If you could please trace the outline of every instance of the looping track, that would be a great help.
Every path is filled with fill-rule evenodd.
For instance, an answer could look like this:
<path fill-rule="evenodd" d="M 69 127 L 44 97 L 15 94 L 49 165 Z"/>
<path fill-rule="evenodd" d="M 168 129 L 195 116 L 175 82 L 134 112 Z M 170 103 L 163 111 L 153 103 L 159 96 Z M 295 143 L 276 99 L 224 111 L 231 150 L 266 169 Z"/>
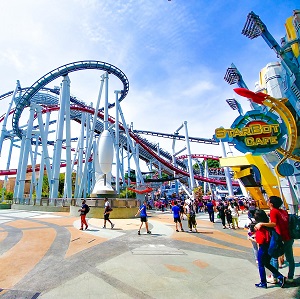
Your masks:
<path fill-rule="evenodd" d="M 62 76 L 65 76 L 69 73 L 77 71 L 90 69 L 106 71 L 110 74 L 112 74 L 119 78 L 123 84 L 124 88 L 122 91 L 119 101 L 122 101 L 126 96 L 129 90 L 129 82 L 125 74 L 121 70 L 114 66 L 108 63 L 99 61 L 94 61 L 90 60 L 88 61 L 80 61 L 67 64 L 59 67 L 49 72 L 36 81 L 31 87 L 27 89 L 25 93 L 17 104 L 15 111 L 13 115 L 12 124 L 14 133 L 20 138 L 22 138 L 22 131 L 19 127 L 19 120 L 23 111 L 25 107 L 29 105 L 32 97 L 41 89 L 49 83 L 54 80 Z M 109 104 L 109 108 L 114 106 L 114 104 Z M 102 110 L 103 108 L 99 109 Z"/>

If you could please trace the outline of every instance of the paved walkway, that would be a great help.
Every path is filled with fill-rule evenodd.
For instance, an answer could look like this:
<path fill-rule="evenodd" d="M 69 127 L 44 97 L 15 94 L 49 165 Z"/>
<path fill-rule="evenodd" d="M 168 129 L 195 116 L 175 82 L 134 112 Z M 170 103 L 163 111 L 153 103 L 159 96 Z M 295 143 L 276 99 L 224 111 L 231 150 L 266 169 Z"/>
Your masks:
<path fill-rule="evenodd" d="M 169 212 L 150 212 L 149 222 L 152 234 L 148 236 L 144 229 L 138 237 L 139 219 L 115 219 L 115 229 L 102 229 L 103 219 L 88 219 L 89 227 L 87 231 L 79 231 L 79 218 L 70 217 L 67 213 L 52 213 L 15 210 L 0 210 L 0 298 L 40 298 L 44 299 L 53 298 L 87 299 L 110 298 L 208 298 L 213 299 L 246 298 L 300 298 L 300 242 L 296 239 L 294 248 L 296 267 L 295 282 L 282 289 L 270 284 L 267 290 L 254 288 L 254 284 L 259 282 L 259 274 L 253 256 L 250 242 L 246 238 L 246 230 L 224 230 L 218 221 L 214 224 L 208 221 L 208 214 L 197 214 L 198 233 L 175 232 L 172 216 Z M 240 220 L 241 227 L 245 221 L 246 215 L 241 215 Z M 287 265 L 282 270 L 283 274 L 287 275 Z M 187 229 L 186 219 L 182 225 Z"/>

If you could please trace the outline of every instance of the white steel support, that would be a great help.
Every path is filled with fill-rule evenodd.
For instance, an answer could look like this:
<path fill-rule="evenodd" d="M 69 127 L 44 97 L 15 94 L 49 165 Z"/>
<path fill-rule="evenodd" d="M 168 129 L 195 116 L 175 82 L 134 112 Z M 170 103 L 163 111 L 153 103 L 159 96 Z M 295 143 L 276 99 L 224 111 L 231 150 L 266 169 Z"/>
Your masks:
<path fill-rule="evenodd" d="M 108 130 L 108 74 L 106 71 L 104 75 L 105 85 L 105 93 L 104 110 L 104 130 Z"/>
<path fill-rule="evenodd" d="M 19 203 L 18 192 L 20 184 L 21 171 L 18 170 L 21 170 L 22 162 L 22 157 L 19 157 L 18 166 L 17 170 L 18 169 L 15 182 L 14 191 L 14 201 L 15 203 Z M 23 132 L 22 136 L 20 149 L 23 150 L 24 148 L 25 140 L 26 140 L 24 132 Z"/>
<path fill-rule="evenodd" d="M 129 146 L 133 154 L 133 157 L 135 161 L 136 169 L 136 173 L 137 177 L 139 176 L 141 184 L 144 184 L 144 180 L 141 173 L 139 166 L 138 160 L 135 154 L 135 147 L 134 147 L 131 139 L 130 136 L 126 122 L 122 111 L 121 106 L 119 106 L 119 108 L 121 119 L 122 122 L 125 130 L 128 141 Z"/>
<path fill-rule="evenodd" d="M 9 116 L 9 114 L 11 110 L 12 105 L 14 102 L 16 94 L 21 87 L 20 84 L 19 80 L 17 80 L 16 87 L 13 93 L 12 98 L 10 102 L 6 113 L 4 119 L 2 123 L 2 126 L 0 140 L 0 155 L 1 157 L 2 147 L 4 140 L 6 132 L 6 128 L 7 120 Z"/>
<path fill-rule="evenodd" d="M 39 176 L 36 191 L 36 198 L 39 202 L 41 200 L 42 190 L 43 183 L 44 171 L 44 153 L 42 150 L 41 156 L 41 160 L 40 165 Z"/>
<path fill-rule="evenodd" d="M 19 185 L 17 195 L 17 199 L 20 200 L 23 198 L 25 182 L 26 177 L 26 173 L 28 162 L 29 153 L 31 146 L 32 130 L 35 111 L 34 107 L 30 104 L 29 117 L 27 129 L 25 136 L 24 148 L 21 148 L 21 152 L 23 153 L 21 159 L 22 160 L 21 164 L 21 168 L 18 168 L 18 172 L 20 169 Z"/>
<path fill-rule="evenodd" d="M 10 146 L 8 154 L 7 162 L 6 166 L 6 170 L 9 170 L 10 166 L 11 159 L 12 155 L 13 144 L 14 140 L 12 138 L 10 141 Z M 2 202 L 4 199 L 4 193 L 6 189 L 8 179 L 8 175 L 6 175 L 4 179 L 2 191 Z"/>
<path fill-rule="evenodd" d="M 30 148 L 31 163 L 32 169 L 31 181 L 30 188 L 30 200 L 32 199 L 33 191 L 37 189 L 36 170 L 35 172 L 36 166 L 36 162 L 37 158 L 38 150 L 39 143 L 38 136 L 34 136 L 36 137 L 36 141 L 34 153 L 32 152 L 32 148 Z"/>
<path fill-rule="evenodd" d="M 48 134 L 50 118 L 50 114 L 48 111 L 46 115 L 46 120 L 45 127 L 44 127 L 41 110 L 42 112 L 42 107 L 38 105 L 35 105 L 35 109 L 37 113 L 38 122 L 42 144 L 43 156 L 43 163 L 45 164 L 48 176 L 49 187 L 50 185 L 51 187 L 52 168 L 51 170 L 50 157 L 48 151 L 48 147 L 47 143 L 48 139 Z"/>
<path fill-rule="evenodd" d="M 186 146 L 188 154 L 188 164 L 190 179 L 190 187 L 192 192 L 195 187 L 195 183 L 193 170 L 192 163 L 191 154 L 189 138 L 188 134 L 187 121 L 184 121 L 183 125 L 184 125 L 185 132 Z"/>
<path fill-rule="evenodd" d="M 58 197 L 59 176 L 60 172 L 61 156 L 63 140 L 64 119 L 65 115 L 66 105 L 66 101 L 70 101 L 70 81 L 68 75 L 62 77 L 63 78 L 61 86 L 60 107 L 58 120 L 57 127 L 57 131 L 56 140 L 53 157 L 52 168 L 53 168 L 51 184 L 50 189 L 50 199 L 54 199 Z"/>
<path fill-rule="evenodd" d="M 161 163 L 158 161 L 158 174 L 160 176 L 158 176 L 160 180 L 162 177 Z M 157 144 L 157 153 L 160 158 L 160 147 L 158 142 Z"/>
<path fill-rule="evenodd" d="M 228 167 L 224 167 L 224 171 L 227 185 L 229 196 L 233 196 L 234 195 L 233 192 L 232 183 L 230 175 L 229 169 Z M 226 152 L 224 142 L 220 141 L 221 147 L 222 147 L 223 157 L 226 158 Z"/>
<path fill-rule="evenodd" d="M 95 114 L 92 116 L 91 114 L 87 114 L 86 117 L 86 122 L 85 133 L 86 131 L 85 138 L 84 149 L 85 155 L 84 153 L 85 162 L 83 166 L 82 164 L 82 170 L 81 174 L 82 176 L 85 171 L 86 168 L 85 164 L 88 163 L 86 164 L 90 163 L 88 162 L 90 158 L 91 152 L 95 153 L 95 148 L 93 147 L 95 142 L 95 138 L 94 133 L 92 135 L 91 132 L 92 132 L 91 127 L 93 125 L 93 121 Z M 81 198 L 82 194 L 86 194 L 85 191 L 87 187 L 85 186 L 87 186 L 86 182 L 87 175 L 84 177 L 82 177 L 85 181 L 81 181 L 80 185 L 79 186 L 83 185 L 83 187 L 81 193 L 76 196 Z M 88 151 L 90 142 L 92 143 L 91 151 L 88 156 Z M 95 154 L 92 155 L 94 155 L 92 164 L 93 163 L 95 163 Z M 91 107 L 93 107 L 93 103 L 91 103 Z M 92 190 L 88 190 L 89 193 Z M 92 138 L 92 141 L 89 140 Z M 100 107 L 100 103 L 99 101 L 99 105 Z"/>
<path fill-rule="evenodd" d="M 126 185 L 125 184 L 124 168 L 124 149 L 122 145 L 120 149 L 121 151 L 121 156 L 120 167 L 120 171 L 123 184 L 122 186 Z"/>
<path fill-rule="evenodd" d="M 204 161 L 204 177 L 208 178 L 209 176 L 208 165 L 208 161 L 206 158 Z M 208 182 L 204 182 L 203 189 L 204 194 L 208 193 L 207 192 L 208 187 L 207 189 L 207 187 L 209 183 Z"/>
<path fill-rule="evenodd" d="M 76 199 L 78 196 L 78 187 L 81 183 L 82 175 L 83 164 L 84 148 L 84 137 L 86 118 L 86 113 L 82 113 L 81 120 L 81 125 L 80 134 L 78 142 L 78 150 L 77 167 L 75 183 L 75 187 L 74 196 Z"/>
<path fill-rule="evenodd" d="M 120 192 L 120 175 L 119 177 L 120 171 L 120 166 L 119 147 L 119 94 L 122 92 L 118 91 L 115 91 L 116 98 L 115 99 L 116 114 L 115 121 L 115 144 L 116 162 L 116 184 L 115 186 L 117 194 L 121 193 Z"/>
<path fill-rule="evenodd" d="M 136 160 L 138 164 L 137 163 L 136 168 L 140 170 L 139 161 L 139 144 L 137 143 L 135 143 L 135 153 L 136 159 L 134 160 Z M 141 185 L 142 174 L 139 176 L 137 172 L 136 179 L 136 185 L 137 187 Z"/>
<path fill-rule="evenodd" d="M 172 160 L 174 167 L 177 167 L 176 159 L 175 144 L 175 139 L 174 137 L 172 144 Z M 180 195 L 179 194 L 179 188 L 178 184 L 179 180 L 177 178 L 175 181 L 175 188 L 176 196 Z M 176 172 L 174 170 L 173 173 L 174 177 L 176 176 Z"/>
<path fill-rule="evenodd" d="M 93 117 L 93 121 L 91 129 L 87 132 L 87 138 L 88 138 L 85 158 L 85 162 L 84 169 L 82 175 L 83 178 L 86 178 L 88 174 L 88 160 L 91 154 L 91 150 L 93 145 L 94 134 L 96 123 L 97 123 L 99 106 L 100 106 L 100 102 L 102 94 L 105 76 L 106 75 L 101 75 L 101 79 L 100 88 L 96 105 Z M 83 195 L 83 191 L 86 190 L 86 179 L 82 180 L 79 186 L 77 197 L 81 197 Z"/>
<path fill-rule="evenodd" d="M 127 159 L 128 173 L 127 186 L 130 186 L 131 183 L 130 176 L 131 171 L 130 166 L 130 147 L 128 138 L 126 139 L 127 141 Z M 127 194 L 126 192 L 126 196 L 127 198 Z"/>
<path fill-rule="evenodd" d="M 64 194 L 65 192 L 67 198 L 72 198 L 72 169 L 71 148 L 71 131 L 70 110 L 70 88 L 67 88 L 66 92 L 66 96 L 67 100 L 65 102 L 65 123 L 66 143 L 66 150 L 65 148 L 66 154 L 66 166 L 65 181 L 64 188 L 65 186 Z M 70 82 L 69 80 L 69 84 L 70 86 Z"/>
<path fill-rule="evenodd" d="M 41 199 L 43 182 L 44 174 L 44 169 L 46 165 L 47 177 L 49 186 L 51 186 L 52 169 L 51 168 L 50 161 L 50 157 L 48 151 L 47 143 L 48 137 L 47 139 L 49 128 L 50 116 L 50 112 L 46 112 L 46 117 L 45 128 L 44 128 L 42 116 L 41 111 L 41 107 L 37 105 L 35 108 L 37 112 L 39 126 L 40 134 L 42 142 L 42 153 L 40 165 L 40 169 L 38 183 L 36 195 L 36 199 Z"/>

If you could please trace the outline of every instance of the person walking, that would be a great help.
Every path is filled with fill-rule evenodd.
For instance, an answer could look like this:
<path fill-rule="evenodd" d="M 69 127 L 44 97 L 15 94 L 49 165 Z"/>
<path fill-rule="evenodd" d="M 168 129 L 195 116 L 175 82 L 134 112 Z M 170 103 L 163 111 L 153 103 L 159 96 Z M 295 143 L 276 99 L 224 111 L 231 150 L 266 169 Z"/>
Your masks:
<path fill-rule="evenodd" d="M 180 214 L 180 208 L 176 200 L 175 199 L 174 204 L 172 208 L 173 216 L 174 219 L 176 232 L 179 232 L 178 227 L 178 222 L 179 224 L 182 232 L 183 230 L 184 232 L 182 225 Z"/>
<path fill-rule="evenodd" d="M 284 253 L 287 263 L 288 261 L 289 268 L 288 275 L 286 281 L 287 283 L 293 282 L 294 275 L 295 269 L 295 264 L 293 252 L 293 246 L 294 240 L 291 238 L 289 230 L 289 216 L 286 210 L 281 209 L 283 202 L 281 198 L 277 196 L 270 196 L 268 202 L 270 209 L 270 222 L 260 222 L 254 226 L 258 231 L 262 227 L 268 227 L 275 228 L 276 232 L 280 235 L 284 244 Z M 278 283 L 278 278 L 276 274 L 267 281 L 273 283 Z M 272 262 L 276 269 L 278 269 L 278 259 L 272 259 Z"/>
<path fill-rule="evenodd" d="M 255 233 L 255 239 L 259 246 L 257 260 L 258 258 L 258 266 L 260 278 L 260 283 L 254 285 L 258 288 L 267 288 L 267 283 L 266 274 L 265 267 L 272 272 L 274 276 L 276 276 L 278 280 L 278 284 L 283 287 L 285 283 L 285 278 L 275 267 L 270 264 L 271 257 L 268 253 L 269 246 L 271 237 L 270 232 L 266 227 L 268 225 L 260 225 L 257 229 Z M 254 218 L 256 222 L 260 223 L 269 224 L 269 219 L 267 215 L 264 210 L 257 210 L 255 213 Z"/>
<path fill-rule="evenodd" d="M 208 215 L 209 213 L 209 218 L 210 222 L 214 223 L 214 213 L 215 207 L 211 200 L 208 200 L 207 204 L 206 204 Z"/>
<path fill-rule="evenodd" d="M 218 206 L 217 205 L 217 210 L 219 214 L 219 216 L 221 220 L 223 227 L 223 229 L 226 229 L 225 218 L 226 217 L 225 214 L 225 208 L 223 202 L 220 202 Z"/>
<path fill-rule="evenodd" d="M 86 221 L 86 215 L 89 209 L 88 205 L 86 204 L 86 200 L 82 200 L 82 204 L 81 209 L 78 210 L 79 213 L 80 211 L 81 222 L 81 226 L 80 230 L 83 230 L 83 226 L 86 225 L 85 230 L 87 230 L 88 226 L 87 222 Z"/>
<path fill-rule="evenodd" d="M 145 223 L 147 234 L 151 234 L 151 231 L 149 230 L 148 223 L 147 214 L 146 209 L 147 211 L 147 204 L 145 200 L 143 203 L 143 205 L 141 205 L 138 211 L 135 215 L 136 217 L 139 213 L 140 214 L 140 218 L 141 222 L 138 232 L 138 235 L 142 234 L 140 232 L 143 225 L 143 223 Z"/>
<path fill-rule="evenodd" d="M 113 224 L 109 218 L 110 216 L 110 214 L 113 209 L 112 209 L 108 200 L 108 198 L 105 198 L 104 209 L 104 225 L 103 227 L 105 230 L 106 226 L 106 222 L 108 221 L 111 225 L 111 229 L 113 229 L 115 225 L 116 224 Z"/>
<path fill-rule="evenodd" d="M 185 212 L 187 216 L 189 232 L 192 232 L 192 228 L 194 227 L 196 232 L 198 232 L 197 229 L 196 215 L 194 205 L 192 201 L 188 200 L 185 203 Z"/>
<path fill-rule="evenodd" d="M 239 216 L 238 210 L 238 206 L 235 202 L 231 202 L 228 207 L 231 213 L 232 219 L 232 227 L 233 229 L 238 228 L 239 228 L 238 222 Z"/>

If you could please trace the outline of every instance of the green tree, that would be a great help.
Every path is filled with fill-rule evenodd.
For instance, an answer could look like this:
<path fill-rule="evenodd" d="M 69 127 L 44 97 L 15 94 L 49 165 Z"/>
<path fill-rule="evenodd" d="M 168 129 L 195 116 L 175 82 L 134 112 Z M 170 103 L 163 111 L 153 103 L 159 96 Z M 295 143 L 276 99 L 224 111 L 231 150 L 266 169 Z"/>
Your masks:
<path fill-rule="evenodd" d="M 219 160 L 207 159 L 208 167 L 209 168 L 220 168 L 220 165 Z M 205 165 L 205 161 L 203 159 L 202 165 L 203 163 L 203 167 Z"/>
<path fill-rule="evenodd" d="M 63 197 L 64 191 L 65 174 L 66 173 L 60 173 L 59 176 L 59 180 L 58 193 L 58 197 L 61 197 L 59 198 Z"/>
<path fill-rule="evenodd" d="M 42 193 L 42 195 L 40 196 L 45 197 L 49 197 L 49 184 L 47 175 L 44 175 L 43 178 Z"/>
<path fill-rule="evenodd" d="M 121 190 L 120 193 L 120 198 L 126 198 L 126 194 L 127 194 L 127 198 L 136 198 L 136 193 L 132 191 L 127 189 L 126 187 L 125 189 Z"/>

